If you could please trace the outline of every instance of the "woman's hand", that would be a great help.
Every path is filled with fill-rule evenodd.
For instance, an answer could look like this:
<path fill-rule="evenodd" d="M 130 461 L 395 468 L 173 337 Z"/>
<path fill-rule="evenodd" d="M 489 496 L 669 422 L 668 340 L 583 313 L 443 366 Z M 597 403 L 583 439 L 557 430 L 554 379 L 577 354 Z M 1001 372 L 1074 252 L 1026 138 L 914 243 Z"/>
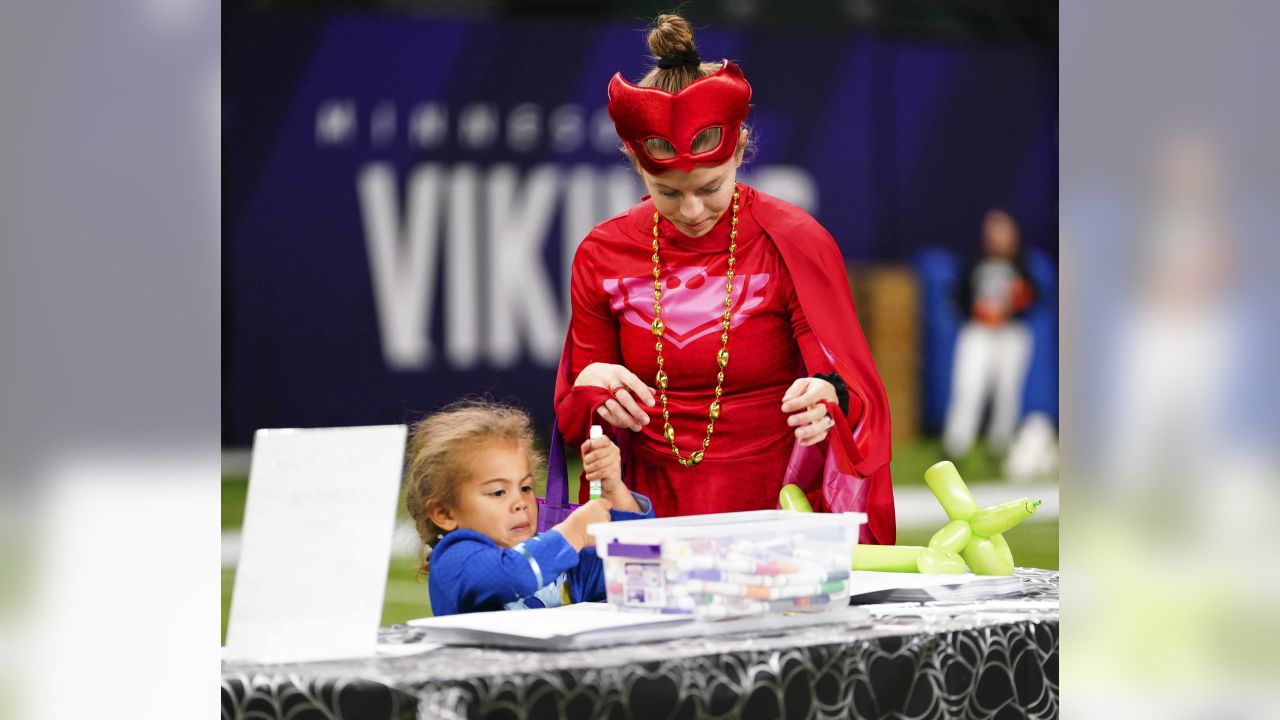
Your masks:
<path fill-rule="evenodd" d="M 574 382 L 574 386 L 592 386 L 608 389 L 615 395 L 597 410 L 600 417 L 615 427 L 638 431 L 651 421 L 649 415 L 637 402 L 637 398 L 652 408 L 655 404 L 655 390 L 644 384 L 637 376 L 622 365 L 603 363 L 591 363 L 584 368 Z"/>
<path fill-rule="evenodd" d="M 828 416 L 826 407 L 821 401 L 839 402 L 835 387 L 828 381 L 818 378 L 809 377 L 797 379 L 783 396 L 782 411 L 788 415 L 788 425 L 795 428 L 795 435 L 803 447 L 819 443 L 826 438 L 830 428 L 834 426 L 834 420 Z"/>
<path fill-rule="evenodd" d="M 602 496 L 610 502 L 614 509 L 638 513 L 642 511 L 634 497 L 626 487 L 622 479 L 619 447 L 606 437 L 585 440 L 580 449 L 583 460 L 583 467 L 587 481 L 601 481 Z"/>

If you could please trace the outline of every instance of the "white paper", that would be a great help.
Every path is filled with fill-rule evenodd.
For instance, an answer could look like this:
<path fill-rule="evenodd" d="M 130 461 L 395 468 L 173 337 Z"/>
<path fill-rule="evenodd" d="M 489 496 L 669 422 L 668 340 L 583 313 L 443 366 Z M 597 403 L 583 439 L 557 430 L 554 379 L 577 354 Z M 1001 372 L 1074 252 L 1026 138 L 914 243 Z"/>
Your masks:
<path fill-rule="evenodd" d="M 379 657 L 398 657 L 414 655 L 444 647 L 443 643 L 415 643 L 395 644 L 387 643 L 377 645 L 376 652 Z"/>
<path fill-rule="evenodd" d="M 688 616 L 624 612 L 615 610 L 605 603 L 578 603 L 555 608 L 469 613 L 412 620 L 407 624 L 432 629 L 443 628 L 468 630 L 541 640 L 570 636 L 592 632 L 672 623 L 689 622 Z"/>
<path fill-rule="evenodd" d="M 449 644 L 476 645 L 539 650 L 565 650 L 628 644 L 648 644 L 676 639 L 742 633 L 762 636 L 784 634 L 803 627 L 821 624 L 849 626 L 871 626 L 870 616 L 865 609 L 841 606 L 818 612 L 790 613 L 774 613 L 717 620 L 696 620 L 686 615 L 668 615 L 617 611 L 602 603 L 583 603 L 559 608 L 479 613 L 415 620 L 408 624 L 424 628 L 431 640 Z"/>
<path fill-rule="evenodd" d="M 854 596 L 878 591 L 898 589 L 921 589 L 952 585 L 962 585 L 977 582 L 991 583 L 995 581 L 1008 582 L 1009 578 L 997 576 L 986 576 L 970 574 L 934 574 L 867 571 L 852 571 L 849 580 L 850 595 Z"/>
<path fill-rule="evenodd" d="M 1019 578 L 1011 576 L 982 576 L 970 574 L 940 574 L 936 575 L 905 573 L 857 571 L 850 574 L 850 586 L 851 602 L 855 604 L 920 601 L 933 603 L 940 602 L 969 602 L 1004 597 L 1019 597 L 1022 593 L 1022 583 Z"/>
<path fill-rule="evenodd" d="M 241 548 L 228 624 L 225 659 L 264 662 L 292 662 L 374 655 L 390 557 L 406 435 L 405 425 L 297 430 L 259 430 L 255 436 Z"/>

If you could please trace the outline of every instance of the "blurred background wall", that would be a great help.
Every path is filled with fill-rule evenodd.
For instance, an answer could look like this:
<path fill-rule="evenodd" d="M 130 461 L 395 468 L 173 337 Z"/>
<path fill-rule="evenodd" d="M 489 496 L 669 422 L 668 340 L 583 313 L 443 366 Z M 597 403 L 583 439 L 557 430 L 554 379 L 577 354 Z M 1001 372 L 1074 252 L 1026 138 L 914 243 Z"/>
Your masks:
<path fill-rule="evenodd" d="M 235 2 L 224 5 L 223 146 L 223 445 L 246 448 L 256 428 L 401 423 L 469 392 L 518 399 L 547 427 L 555 368 L 567 326 L 567 268 L 577 244 L 593 225 L 634 204 L 644 193 L 622 156 L 605 108 L 605 85 L 615 71 L 635 80 L 647 70 L 646 25 L 667 7 L 649 2 L 392 2 Z M 823 3 L 697 3 L 680 8 L 695 25 L 701 55 L 739 62 L 754 87 L 751 126 L 759 148 L 742 179 L 808 210 L 836 237 L 847 260 L 860 315 L 892 398 L 896 441 L 938 432 L 945 415 L 958 313 L 950 300 L 965 260 L 978 252 L 981 217 L 995 207 L 1017 219 L 1041 298 L 1029 317 L 1037 338 L 1024 406 L 1057 417 L 1057 107 L 1056 3 L 849 0 Z"/>

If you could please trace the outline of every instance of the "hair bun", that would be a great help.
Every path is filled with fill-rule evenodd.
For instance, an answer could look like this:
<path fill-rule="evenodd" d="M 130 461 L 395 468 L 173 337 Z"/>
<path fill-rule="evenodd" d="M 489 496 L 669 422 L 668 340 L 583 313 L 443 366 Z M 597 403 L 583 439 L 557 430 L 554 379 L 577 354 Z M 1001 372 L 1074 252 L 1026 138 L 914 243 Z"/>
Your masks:
<path fill-rule="evenodd" d="M 678 14 L 663 14 L 657 18 L 654 28 L 650 31 L 647 40 L 650 51 L 654 57 L 660 60 L 671 57 L 697 57 L 697 52 L 692 28 L 688 21 Z"/>

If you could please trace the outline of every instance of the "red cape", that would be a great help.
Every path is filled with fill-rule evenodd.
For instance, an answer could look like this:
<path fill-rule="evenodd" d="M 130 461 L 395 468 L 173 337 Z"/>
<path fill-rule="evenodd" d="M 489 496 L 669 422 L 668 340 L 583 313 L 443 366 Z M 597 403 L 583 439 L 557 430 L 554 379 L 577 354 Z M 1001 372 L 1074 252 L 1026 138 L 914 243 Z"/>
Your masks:
<path fill-rule="evenodd" d="M 849 388 L 852 423 L 836 408 L 832 414 L 836 421 L 821 458 L 808 457 L 816 448 L 795 448 L 787 476 L 808 492 L 816 510 L 855 511 L 868 513 L 868 532 L 862 537 L 883 545 L 896 542 L 896 523 L 889 463 L 891 455 L 890 417 L 886 394 L 859 323 L 849 288 L 844 260 L 833 237 L 804 210 L 760 192 L 746 209 L 766 231 L 790 272 L 800 304 L 827 357 L 804 357 L 809 373 L 833 366 Z M 558 372 L 555 394 L 557 426 L 553 442 L 560 442 L 560 432 L 573 443 L 584 438 L 594 410 L 611 396 L 606 388 L 574 387 L 571 370 L 571 336 L 567 336 Z M 611 232 L 623 231 L 642 244 L 650 243 L 654 205 L 648 196 L 626 213 L 624 222 L 608 222 Z"/>

